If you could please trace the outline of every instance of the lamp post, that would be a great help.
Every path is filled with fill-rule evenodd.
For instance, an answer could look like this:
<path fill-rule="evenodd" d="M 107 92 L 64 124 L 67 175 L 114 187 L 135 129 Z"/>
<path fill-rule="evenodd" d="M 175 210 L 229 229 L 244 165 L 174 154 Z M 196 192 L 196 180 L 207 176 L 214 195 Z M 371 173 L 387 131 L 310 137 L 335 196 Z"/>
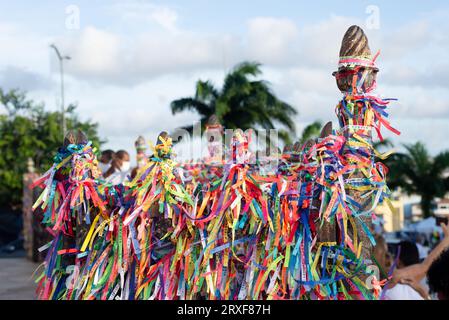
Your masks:
<path fill-rule="evenodd" d="M 61 105 L 62 123 L 63 137 L 65 136 L 66 132 L 65 110 L 64 93 L 64 75 L 63 62 L 64 60 L 68 60 L 72 59 L 67 55 L 63 56 L 58 49 L 54 44 L 50 45 L 50 47 L 54 49 L 58 58 L 60 66 L 60 70 L 61 90 Z"/>

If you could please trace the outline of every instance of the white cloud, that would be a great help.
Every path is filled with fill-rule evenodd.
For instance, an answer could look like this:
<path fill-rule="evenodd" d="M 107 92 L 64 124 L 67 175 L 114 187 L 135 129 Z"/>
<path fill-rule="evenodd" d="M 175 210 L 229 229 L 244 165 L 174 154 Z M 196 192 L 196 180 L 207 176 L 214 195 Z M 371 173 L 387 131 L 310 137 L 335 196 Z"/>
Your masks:
<path fill-rule="evenodd" d="M 331 74 L 336 64 L 341 35 L 350 24 L 355 23 L 354 19 L 332 16 L 329 20 L 300 28 L 291 20 L 284 18 L 256 17 L 248 20 L 246 34 L 238 35 L 200 33 L 179 29 L 175 32 L 162 32 L 158 30 L 148 30 L 130 35 L 117 34 L 91 27 L 86 28 L 70 38 L 65 38 L 61 41 L 66 52 L 70 52 L 73 58 L 67 67 L 68 72 L 85 80 L 92 80 L 125 85 L 135 85 L 164 74 L 186 72 L 211 68 L 226 69 L 243 60 L 256 60 L 267 66 L 291 69 L 299 67 L 313 68 Z M 124 16 L 131 15 L 125 9 Z M 166 9 L 160 9 L 162 13 Z"/>
<path fill-rule="evenodd" d="M 186 32 L 168 37 L 163 35 L 153 34 L 145 34 L 138 37 L 135 43 L 135 50 L 132 54 L 134 68 L 131 69 L 135 74 L 142 79 L 168 73 L 190 72 L 194 70 L 212 68 L 223 69 L 223 54 L 226 49 L 234 47 L 238 50 L 235 37 L 224 35 L 217 36 L 201 35 Z M 238 61 L 233 54 L 227 58 L 233 63 Z"/>
<path fill-rule="evenodd" d="M 176 10 L 168 6 L 158 5 L 144 1 L 129 0 L 127 1 L 122 1 L 106 6 L 106 10 L 117 16 L 127 24 L 139 25 L 154 24 L 162 28 L 166 31 L 175 32 L 178 30 L 177 24 L 179 16 Z"/>
<path fill-rule="evenodd" d="M 2 45 L 0 52 L 0 66 L 4 67 L 11 65 L 18 68 L 30 70 L 34 72 L 48 72 L 49 68 L 48 59 L 50 52 L 48 46 L 50 43 L 50 37 L 39 34 L 32 29 L 27 28 L 17 23 L 0 22 L 0 42 Z"/>
<path fill-rule="evenodd" d="M 384 135 L 386 138 L 390 138 L 395 142 L 397 150 L 402 150 L 402 143 L 407 144 L 411 144 L 419 141 L 423 142 L 431 153 L 435 154 L 444 150 L 449 150 L 449 141 L 447 138 L 447 130 L 448 120 L 443 118 L 422 117 L 418 121 L 417 119 L 404 117 L 406 118 L 397 118 L 394 120 L 395 128 L 399 129 L 402 132 L 400 136 L 397 136 L 388 132 Z"/>
<path fill-rule="evenodd" d="M 42 90 L 46 90 L 50 89 L 52 85 L 52 81 L 50 77 L 47 77 L 40 74 L 27 69 L 13 66 L 7 66 L 0 70 L 0 87 L 5 90 L 16 89 L 20 88 L 22 90 L 29 91 Z"/>
<path fill-rule="evenodd" d="M 90 76 L 94 77 L 101 76 L 105 77 L 116 76 L 120 76 L 120 66 L 117 65 L 121 59 L 120 41 L 118 36 L 92 27 L 87 27 L 82 31 L 80 35 L 75 38 L 65 39 L 61 44 L 64 52 L 70 53 L 71 59 L 66 65 L 67 71 L 82 76 Z"/>
<path fill-rule="evenodd" d="M 384 37 L 384 42 L 390 44 L 381 49 L 382 51 L 388 59 L 401 60 L 409 55 L 413 55 L 428 47 L 428 46 L 434 39 L 428 21 L 417 21 L 403 26 L 399 26 L 392 31 L 385 34 Z"/>
<path fill-rule="evenodd" d="M 298 39 L 298 30 L 296 24 L 291 20 L 283 18 L 262 17 L 258 17 L 249 20 L 247 24 L 248 25 L 247 46 L 247 55 L 255 60 L 262 61 L 269 64 L 285 64 L 286 59 L 290 60 L 292 50 Z"/>
<path fill-rule="evenodd" d="M 417 86 L 399 86 L 391 86 L 385 87 L 385 90 L 381 90 L 384 94 L 388 94 L 399 99 L 399 101 L 393 104 L 392 112 L 394 117 L 414 118 L 419 119 L 423 117 L 449 118 L 449 93 L 447 89 L 435 88 L 434 89 L 424 88 Z"/>
<path fill-rule="evenodd" d="M 356 18 L 331 15 L 328 19 L 324 19 L 313 24 L 303 26 L 301 30 L 301 56 L 297 58 L 305 65 L 326 68 L 331 73 L 337 65 L 338 61 L 338 55 L 343 35 L 349 26 L 356 24 L 363 26 L 363 22 Z"/>
<path fill-rule="evenodd" d="M 267 70 L 266 74 L 272 81 L 274 91 L 286 101 L 297 108 L 298 112 L 297 119 L 298 123 L 309 123 L 316 120 L 327 121 L 335 120 L 334 111 L 335 105 L 341 95 L 330 72 L 321 68 L 296 67 L 285 70 L 281 70 L 270 68 Z M 301 132 L 298 127 L 297 133 Z"/>
<path fill-rule="evenodd" d="M 82 80 L 129 86 L 136 85 L 165 74 L 191 72 L 199 69 L 218 68 L 224 69 L 225 65 L 224 55 L 231 48 L 236 48 L 237 50 L 228 55 L 226 63 L 233 64 L 239 62 L 237 41 L 235 37 L 227 35 L 207 35 L 184 32 L 166 34 L 159 32 L 148 32 L 130 36 L 119 35 L 92 27 L 88 27 L 69 38 L 65 38 L 58 40 L 64 52 L 69 52 L 72 59 L 66 65 L 67 72 Z"/>
<path fill-rule="evenodd" d="M 177 12 L 171 9 L 164 7 L 158 7 L 154 9 L 154 10 L 150 15 L 151 18 L 160 25 L 166 29 L 170 31 L 176 31 L 177 27 L 176 28 L 176 23 L 178 19 L 178 15 Z"/>

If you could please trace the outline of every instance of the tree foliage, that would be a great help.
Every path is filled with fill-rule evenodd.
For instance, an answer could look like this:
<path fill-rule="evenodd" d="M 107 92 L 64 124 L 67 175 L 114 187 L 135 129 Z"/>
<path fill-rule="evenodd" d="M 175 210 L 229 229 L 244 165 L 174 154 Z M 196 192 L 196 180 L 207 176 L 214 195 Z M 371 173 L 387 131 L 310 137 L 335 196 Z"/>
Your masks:
<path fill-rule="evenodd" d="M 449 179 L 445 174 L 449 168 L 449 151 L 444 151 L 432 158 L 424 144 L 418 142 L 414 144 L 404 145 L 406 152 L 392 155 L 386 162 L 389 169 L 388 181 L 391 188 L 401 187 L 407 193 L 421 196 L 421 206 L 424 217 L 429 217 L 432 212 L 432 201 L 438 197 L 443 197 L 449 189 Z"/>
<path fill-rule="evenodd" d="M 224 83 L 221 89 L 216 88 L 210 81 L 197 81 L 196 88 L 194 96 L 174 100 L 171 104 L 171 109 L 173 114 L 189 110 L 197 112 L 200 116 L 201 123 L 203 127 L 211 115 L 216 115 L 221 124 L 226 128 L 246 130 L 258 126 L 264 129 L 274 129 L 279 125 L 283 128 L 279 130 L 279 137 L 286 142 L 290 141 L 290 135 L 295 133 L 295 125 L 292 117 L 298 113 L 292 106 L 282 101 L 275 96 L 267 82 L 263 80 L 254 79 L 262 74 L 260 64 L 251 62 L 243 62 L 235 67 L 232 71 L 225 76 Z M 188 126 L 184 129 L 191 130 L 193 126 Z"/>
<path fill-rule="evenodd" d="M 18 90 L 11 90 L 5 93 L 0 87 L 0 207 L 15 207 L 21 204 L 23 174 L 27 171 L 28 157 L 34 161 L 37 172 L 43 172 L 51 166 L 54 154 L 62 144 L 63 136 L 61 125 L 61 112 L 45 110 L 44 104 L 39 104 L 27 98 L 25 93 Z M 97 124 L 90 121 L 81 121 L 76 112 L 76 105 L 70 105 L 66 111 L 66 121 L 68 129 L 81 129 L 97 147 L 102 143 L 97 134 Z"/>
<path fill-rule="evenodd" d="M 314 121 L 314 122 L 306 126 L 303 131 L 299 141 L 302 144 L 311 139 L 315 139 L 319 137 L 321 132 L 322 126 L 322 125 L 321 121 Z"/>

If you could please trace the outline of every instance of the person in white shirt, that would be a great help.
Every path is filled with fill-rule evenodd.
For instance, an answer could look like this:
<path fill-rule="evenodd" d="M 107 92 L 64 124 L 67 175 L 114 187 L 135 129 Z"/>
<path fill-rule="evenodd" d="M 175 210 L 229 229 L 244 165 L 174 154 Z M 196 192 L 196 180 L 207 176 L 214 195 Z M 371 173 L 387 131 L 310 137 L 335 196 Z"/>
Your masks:
<path fill-rule="evenodd" d="M 128 180 L 131 173 L 131 169 L 130 158 L 129 153 L 124 150 L 119 150 L 115 155 L 111 163 L 111 167 L 107 170 L 103 176 L 107 182 L 111 183 L 114 185 L 122 184 L 124 181 Z"/>
<path fill-rule="evenodd" d="M 419 252 L 419 257 L 421 262 L 422 261 L 428 256 L 429 248 L 422 245 L 423 244 L 417 243 L 416 244 Z"/>
<path fill-rule="evenodd" d="M 414 289 L 411 285 L 407 284 L 399 284 L 401 283 L 397 284 L 392 288 L 388 289 L 385 296 L 386 296 L 386 300 L 424 300 L 424 299 L 418 291 Z"/>
<path fill-rule="evenodd" d="M 408 284 L 412 286 L 419 283 L 427 276 L 430 287 L 433 291 L 437 293 L 439 299 L 449 299 L 449 224 L 440 223 L 444 236 L 440 243 L 435 247 L 421 263 L 411 265 L 407 267 L 395 270 L 391 282 L 393 284 Z"/>
<path fill-rule="evenodd" d="M 109 169 L 110 169 L 112 161 L 115 156 L 115 152 L 112 150 L 109 149 L 107 150 L 102 151 L 101 155 L 99 159 L 98 166 L 103 176 Z"/>
<path fill-rule="evenodd" d="M 388 300 L 423 300 L 428 298 L 428 293 L 421 283 L 409 283 L 405 284 L 401 283 L 398 283 L 393 286 L 386 289 L 385 298 Z M 399 245 L 400 247 L 400 251 L 398 263 L 397 268 L 400 269 L 416 264 L 420 262 L 418 249 L 415 243 L 408 241 L 401 241 Z"/>

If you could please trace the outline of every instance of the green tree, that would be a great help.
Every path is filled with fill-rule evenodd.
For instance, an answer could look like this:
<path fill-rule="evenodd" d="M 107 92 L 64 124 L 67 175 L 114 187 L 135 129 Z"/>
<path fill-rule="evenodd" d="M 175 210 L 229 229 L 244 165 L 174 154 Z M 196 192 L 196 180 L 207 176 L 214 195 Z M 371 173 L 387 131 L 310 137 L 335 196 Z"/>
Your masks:
<path fill-rule="evenodd" d="M 37 172 L 43 172 L 51 166 L 54 154 L 62 144 L 63 138 L 61 126 L 61 112 L 46 111 L 43 103 L 39 104 L 27 99 L 26 94 L 18 90 L 12 90 L 5 93 L 0 87 L 0 103 L 6 112 L 0 115 L 0 206 L 14 208 L 21 205 L 22 187 L 22 178 L 27 169 L 27 158 L 33 159 Z M 76 105 L 71 105 L 66 110 L 67 129 L 79 129 L 83 130 L 95 146 L 99 147 L 101 143 L 97 133 L 97 124 L 90 121 L 81 122 L 76 113 Z"/>
<path fill-rule="evenodd" d="M 311 139 L 315 139 L 319 137 L 321 132 L 322 127 L 322 123 L 320 121 L 316 121 L 306 126 L 303 131 L 299 141 L 302 144 Z"/>
<path fill-rule="evenodd" d="M 225 128 L 234 129 L 240 128 L 244 130 L 258 126 L 264 129 L 274 129 L 278 123 L 283 129 L 279 130 L 279 137 L 286 142 L 290 141 L 290 135 L 295 132 L 295 126 L 292 117 L 298 113 L 293 107 L 277 98 L 271 90 L 269 84 L 263 80 L 254 79 L 261 74 L 260 63 L 244 62 L 235 67 L 232 71 L 225 76 L 223 87 L 219 90 L 209 81 L 198 80 L 196 84 L 196 91 L 194 97 L 188 97 L 175 100 L 171 103 L 171 108 L 173 115 L 186 110 L 193 110 L 199 114 L 203 128 L 209 117 L 215 114 L 220 122 Z M 184 128 L 191 131 L 193 126 L 188 126 Z"/>
<path fill-rule="evenodd" d="M 424 144 L 417 142 L 416 144 L 404 145 L 406 152 L 394 154 L 385 162 L 389 168 L 388 183 L 391 188 L 400 187 L 409 194 L 415 194 L 421 196 L 421 206 L 424 217 L 429 217 L 432 212 L 432 201 L 437 197 L 443 197 L 448 190 L 448 178 L 444 176 L 445 171 L 449 169 L 449 151 L 442 152 L 434 157 L 430 155 Z"/>

